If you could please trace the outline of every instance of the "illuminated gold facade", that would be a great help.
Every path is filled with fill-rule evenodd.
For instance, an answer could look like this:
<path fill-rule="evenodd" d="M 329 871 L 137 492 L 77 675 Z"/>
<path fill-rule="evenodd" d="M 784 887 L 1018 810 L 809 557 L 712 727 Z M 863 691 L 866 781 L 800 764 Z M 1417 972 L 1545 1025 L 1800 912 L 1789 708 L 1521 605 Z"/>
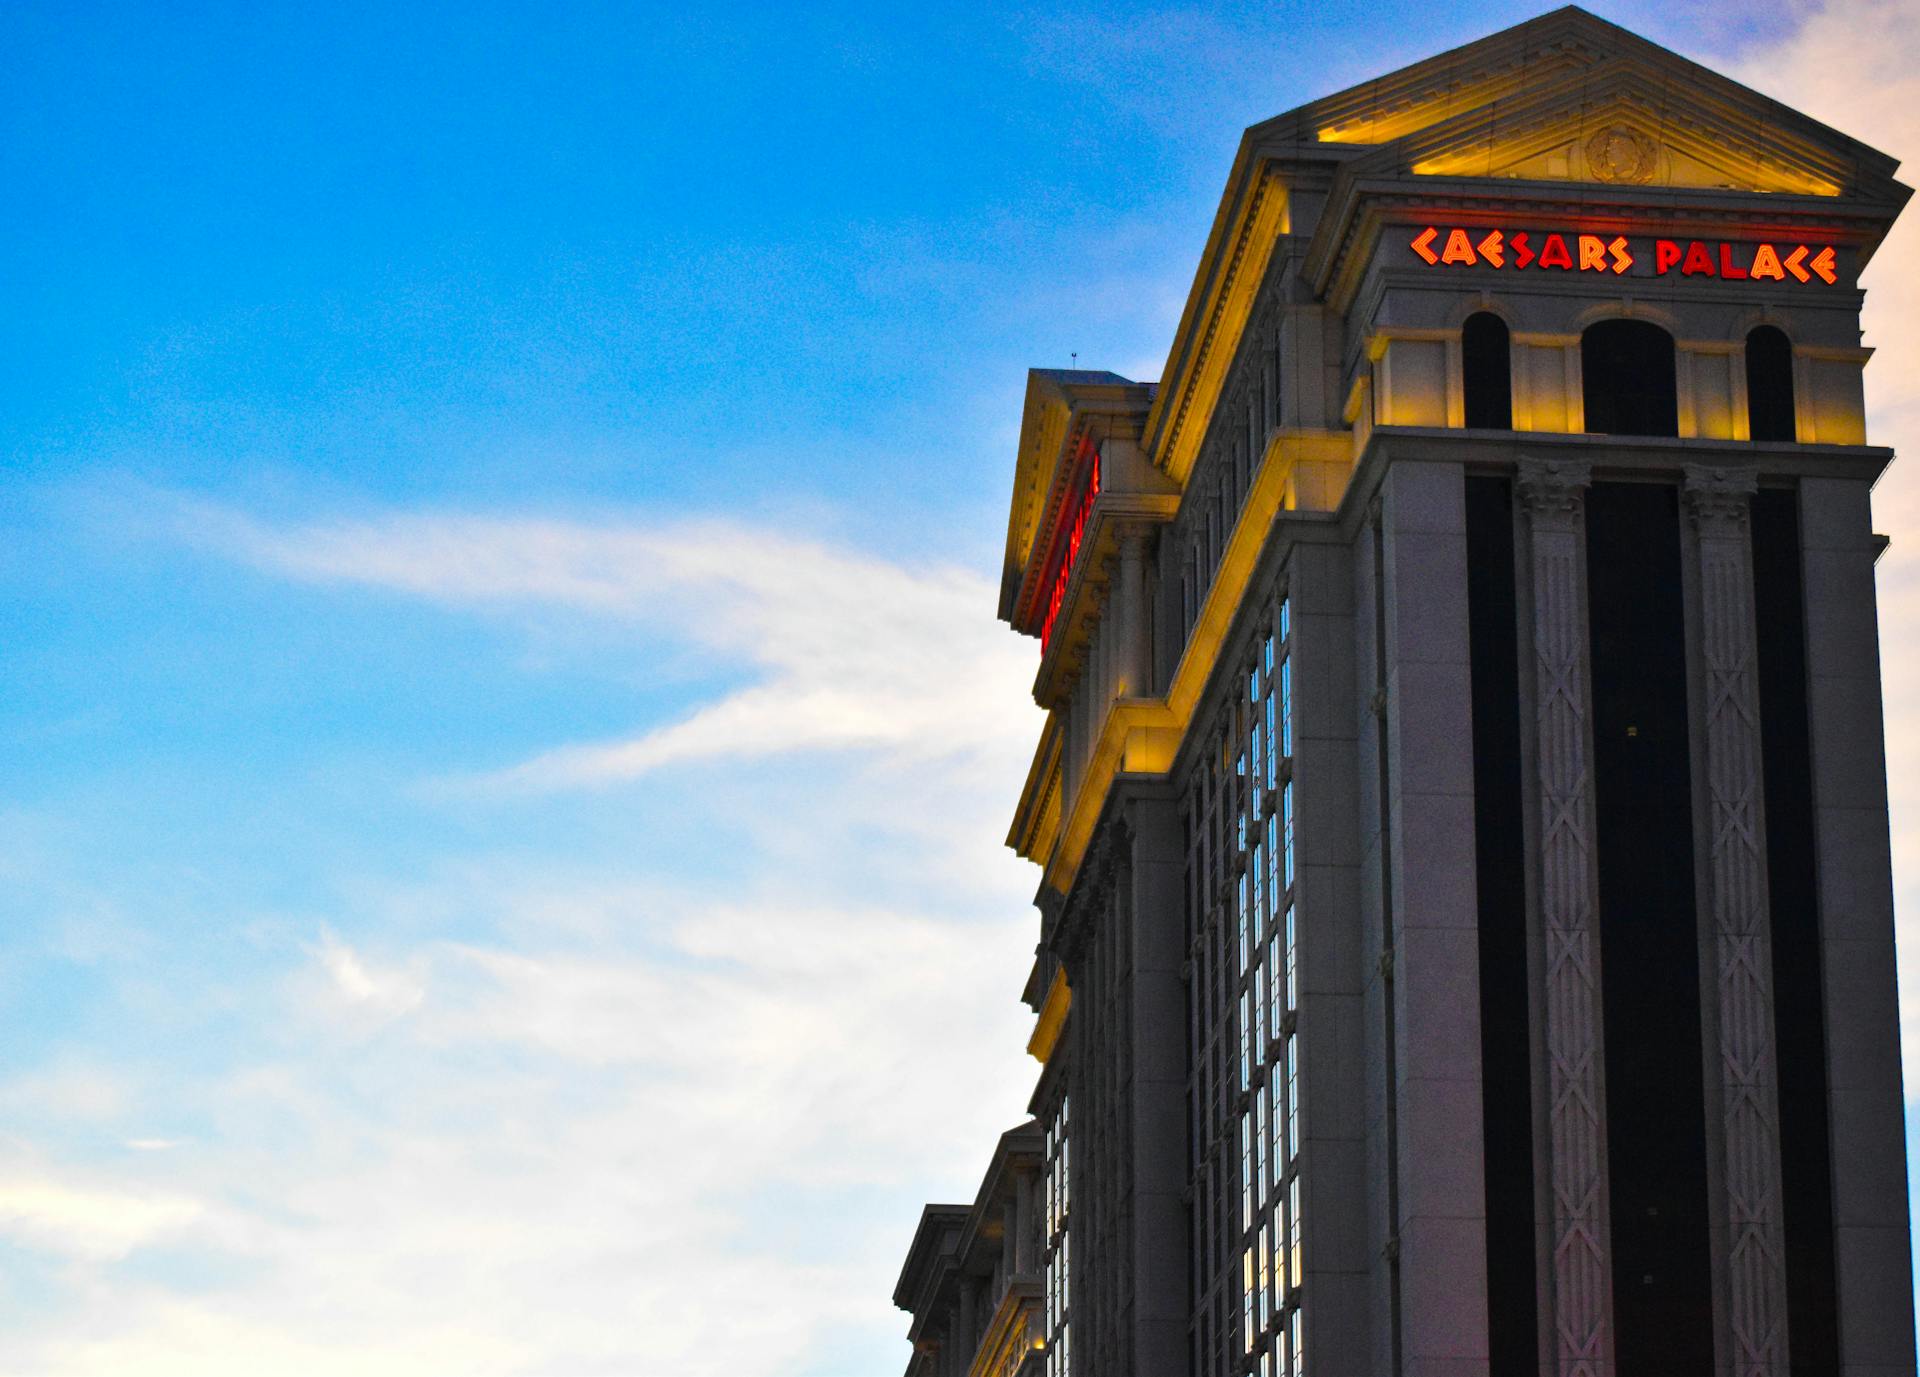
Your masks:
<path fill-rule="evenodd" d="M 1253 127 L 1243 137 L 1161 381 L 1035 369 L 1020 432 L 999 615 L 1042 643 L 1034 697 L 1049 713 L 1008 841 L 1040 867 L 1041 940 L 1027 986 L 1040 1074 L 1018 1158 L 1003 1147 L 975 1206 L 929 1207 L 895 1299 L 914 1313 L 911 1377 L 1664 1376 L 1913 1373 L 1914 1343 L 1884 767 L 1869 491 L 1892 454 L 1866 444 L 1859 276 L 1908 196 L 1891 159 L 1621 29 L 1570 7 Z"/>

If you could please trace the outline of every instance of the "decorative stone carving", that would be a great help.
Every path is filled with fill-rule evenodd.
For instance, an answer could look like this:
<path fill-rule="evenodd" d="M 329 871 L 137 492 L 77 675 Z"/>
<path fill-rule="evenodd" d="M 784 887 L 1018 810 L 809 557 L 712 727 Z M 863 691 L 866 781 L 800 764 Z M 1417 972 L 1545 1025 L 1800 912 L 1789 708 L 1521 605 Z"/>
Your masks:
<path fill-rule="evenodd" d="M 1555 1377 L 1611 1377 L 1613 1368 L 1611 1272 L 1604 1121 L 1603 1050 L 1591 769 L 1589 759 L 1589 684 L 1583 515 L 1591 466 L 1576 462 L 1521 460 L 1517 488 L 1529 522 L 1535 673 L 1535 752 L 1539 805 L 1538 867 L 1540 917 L 1546 950 L 1545 1035 L 1549 1077 L 1549 1152 L 1553 1357 Z"/>
<path fill-rule="evenodd" d="M 1757 486 L 1754 470 L 1687 466 L 1685 492 L 1698 543 L 1702 653 L 1706 680 L 1705 733 L 1709 820 L 1709 900 L 1715 945 L 1721 1085 L 1725 1236 L 1724 1275 L 1733 1377 L 1786 1377 L 1788 1356 L 1772 977 L 1749 520 L 1750 500 Z"/>
<path fill-rule="evenodd" d="M 1607 183 L 1642 184 L 1651 180 L 1657 164 L 1659 149 L 1651 138 L 1625 125 L 1613 125 L 1594 135 L 1586 144 L 1587 164 L 1596 180 Z"/>

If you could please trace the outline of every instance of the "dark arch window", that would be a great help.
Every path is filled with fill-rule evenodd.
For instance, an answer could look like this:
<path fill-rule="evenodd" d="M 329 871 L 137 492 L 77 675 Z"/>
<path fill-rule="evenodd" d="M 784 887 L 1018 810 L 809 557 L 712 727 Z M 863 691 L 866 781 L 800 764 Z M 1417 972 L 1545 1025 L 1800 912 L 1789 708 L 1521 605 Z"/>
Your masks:
<path fill-rule="evenodd" d="M 1793 381 L 1792 345 L 1783 331 L 1771 325 L 1760 325 L 1747 335 L 1745 356 L 1750 438 L 1756 441 L 1795 441 L 1797 436 Z"/>
<path fill-rule="evenodd" d="M 1590 325 L 1581 339 L 1586 431 L 1621 435 L 1678 436 L 1675 348 L 1672 337 L 1661 327 L 1642 320 L 1612 319 Z"/>
<path fill-rule="evenodd" d="M 1462 330 L 1462 354 L 1465 424 L 1469 428 L 1508 430 L 1512 428 L 1512 417 L 1509 330 L 1504 320 L 1490 312 L 1479 312 L 1468 318 Z"/>

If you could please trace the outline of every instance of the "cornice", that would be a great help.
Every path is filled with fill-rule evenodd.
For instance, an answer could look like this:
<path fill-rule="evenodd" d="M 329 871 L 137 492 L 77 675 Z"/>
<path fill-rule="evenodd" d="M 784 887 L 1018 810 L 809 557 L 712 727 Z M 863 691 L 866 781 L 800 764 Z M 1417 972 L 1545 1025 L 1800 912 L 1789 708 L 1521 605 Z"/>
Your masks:
<path fill-rule="evenodd" d="M 1043 862 L 1058 831 L 1060 815 L 1061 762 L 1064 734 L 1059 710 L 1050 710 L 1041 733 L 1005 844 L 1024 858 Z"/>
<path fill-rule="evenodd" d="M 1044 1065 L 1050 1061 L 1065 1025 L 1071 1006 L 1071 993 L 1063 967 L 1056 965 L 1054 975 L 1037 1015 L 1035 1028 L 1027 1045 L 1027 1053 Z"/>
<path fill-rule="evenodd" d="M 1288 184 L 1280 172 L 1261 159 L 1252 159 L 1244 139 L 1236 168 L 1175 339 L 1175 346 L 1145 426 L 1144 443 L 1155 464 L 1177 483 L 1184 485 L 1223 387 L 1239 339 L 1280 238 L 1288 233 Z"/>

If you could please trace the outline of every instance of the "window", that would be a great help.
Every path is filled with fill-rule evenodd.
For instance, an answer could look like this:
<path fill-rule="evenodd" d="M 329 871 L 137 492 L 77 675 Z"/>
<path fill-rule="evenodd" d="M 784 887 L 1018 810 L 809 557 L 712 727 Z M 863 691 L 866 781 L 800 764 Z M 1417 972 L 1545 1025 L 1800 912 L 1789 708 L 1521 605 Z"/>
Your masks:
<path fill-rule="evenodd" d="M 1756 441 L 1796 441 L 1797 421 L 1795 408 L 1792 345 L 1783 331 L 1771 325 L 1761 325 L 1750 331 L 1746 340 L 1745 359 L 1750 438 Z"/>
<path fill-rule="evenodd" d="M 1613 319 L 1596 323 L 1585 331 L 1581 344 L 1586 431 L 1590 433 L 1650 436 L 1678 436 L 1674 342 L 1660 326 L 1641 320 Z"/>
<path fill-rule="evenodd" d="M 1674 337 L 1650 321 L 1602 321 L 1580 336 L 1580 376 L 1586 400 L 1586 429 L 1597 436 L 1678 436 L 1680 432 L 1680 400 L 1674 379 Z"/>
<path fill-rule="evenodd" d="M 1462 355 L 1465 425 L 1469 428 L 1506 430 L 1512 428 L 1510 335 L 1506 322 L 1492 312 L 1479 312 L 1468 318 L 1462 330 Z"/>

